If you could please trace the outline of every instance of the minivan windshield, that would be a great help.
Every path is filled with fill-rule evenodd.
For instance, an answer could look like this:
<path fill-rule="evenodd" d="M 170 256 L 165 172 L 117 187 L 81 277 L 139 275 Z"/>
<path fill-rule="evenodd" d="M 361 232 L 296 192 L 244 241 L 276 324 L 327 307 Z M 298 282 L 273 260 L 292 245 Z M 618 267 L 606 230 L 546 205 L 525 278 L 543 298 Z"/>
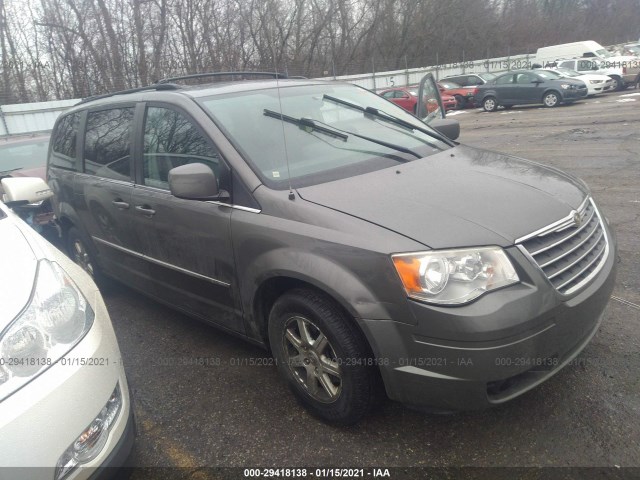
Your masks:
<path fill-rule="evenodd" d="M 278 189 L 306 186 L 370 172 L 432 155 L 451 147 L 424 123 L 401 108 L 367 90 L 353 85 L 337 84 L 281 85 L 279 95 L 277 87 L 209 96 L 197 99 L 268 187 Z"/>

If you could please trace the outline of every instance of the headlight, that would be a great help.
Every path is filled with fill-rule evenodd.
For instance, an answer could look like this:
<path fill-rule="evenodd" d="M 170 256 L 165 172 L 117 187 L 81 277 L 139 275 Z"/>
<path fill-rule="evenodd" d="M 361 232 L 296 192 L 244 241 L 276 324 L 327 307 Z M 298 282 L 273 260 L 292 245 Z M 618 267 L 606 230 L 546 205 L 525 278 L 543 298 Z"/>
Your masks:
<path fill-rule="evenodd" d="M 598 84 L 603 83 L 603 80 L 590 80 L 590 83 L 593 84 Z"/>
<path fill-rule="evenodd" d="M 98 415 L 66 450 L 59 459 L 56 467 L 55 480 L 60 480 L 64 478 L 78 466 L 87 463 L 96 458 L 103 449 L 107 442 L 109 433 L 117 418 L 122 406 L 122 396 L 119 383 L 117 385 L 109 399 Z"/>
<path fill-rule="evenodd" d="M 392 255 L 392 259 L 409 298 L 436 304 L 457 305 L 468 303 L 486 292 L 518 282 L 519 278 L 512 264 L 501 247 L 480 247 L 476 248 L 399 254 Z"/>
<path fill-rule="evenodd" d="M 13 393 L 56 362 L 76 345 L 93 325 L 94 313 L 82 294 L 70 278 L 58 264 L 42 259 L 38 265 L 35 286 L 28 304 L 22 312 L 0 335 L 0 401 Z"/>

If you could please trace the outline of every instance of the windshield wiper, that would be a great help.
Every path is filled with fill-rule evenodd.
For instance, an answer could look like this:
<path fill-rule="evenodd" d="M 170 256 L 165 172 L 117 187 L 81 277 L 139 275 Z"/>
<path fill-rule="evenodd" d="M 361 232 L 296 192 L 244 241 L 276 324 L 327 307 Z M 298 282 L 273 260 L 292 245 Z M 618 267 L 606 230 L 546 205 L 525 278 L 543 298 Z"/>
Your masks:
<path fill-rule="evenodd" d="M 318 131 L 334 137 L 339 138 L 345 141 L 348 139 L 348 135 L 340 132 L 333 129 L 324 127 L 316 124 L 314 120 L 309 118 L 296 118 L 267 109 L 264 109 L 264 115 L 294 124 L 306 130 L 308 128 L 312 130 Z"/>
<path fill-rule="evenodd" d="M 330 95 L 324 94 L 322 98 L 349 107 L 367 114 L 397 125 L 413 131 L 417 130 L 430 136 L 431 137 L 448 143 L 445 139 L 433 132 L 415 125 L 386 112 L 370 106 L 364 107 Z"/>
<path fill-rule="evenodd" d="M 346 141 L 349 135 L 398 151 L 412 155 L 417 158 L 422 158 L 421 155 L 405 147 L 366 136 L 353 132 L 329 126 L 319 121 L 308 118 L 296 118 L 276 112 L 265 108 L 264 115 L 294 124 L 304 129 L 309 128 L 340 138 Z"/>

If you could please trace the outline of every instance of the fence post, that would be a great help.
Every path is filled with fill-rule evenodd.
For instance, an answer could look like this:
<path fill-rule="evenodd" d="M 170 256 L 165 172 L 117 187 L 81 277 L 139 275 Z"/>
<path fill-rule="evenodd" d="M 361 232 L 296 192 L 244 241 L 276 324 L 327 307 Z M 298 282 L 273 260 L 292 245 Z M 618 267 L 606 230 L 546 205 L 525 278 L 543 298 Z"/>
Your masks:
<path fill-rule="evenodd" d="M 408 86 L 409 84 L 409 74 L 408 63 L 406 54 L 404 55 L 405 63 L 405 74 L 406 72 L 405 86 Z"/>
<path fill-rule="evenodd" d="M 335 60 L 336 59 L 332 58 L 332 64 L 333 78 L 334 82 L 336 79 L 336 75 L 335 64 Z"/>
<path fill-rule="evenodd" d="M 374 93 L 376 89 L 375 66 L 374 59 L 374 58 L 373 55 L 371 60 L 372 62 L 372 74 L 373 88 Z"/>
<path fill-rule="evenodd" d="M 463 48 L 462 53 L 462 74 L 464 74 L 466 73 L 465 62 L 465 52 Z"/>
<path fill-rule="evenodd" d="M 436 52 L 436 59 L 435 74 L 435 78 L 437 82 L 439 79 L 439 54 L 440 53 Z"/>
<path fill-rule="evenodd" d="M 2 109 L 2 105 L 0 105 L 0 119 L 5 130 L 6 135 L 8 135 L 10 134 L 7 122 L 6 121 L 5 114 L 3 110 Z"/>

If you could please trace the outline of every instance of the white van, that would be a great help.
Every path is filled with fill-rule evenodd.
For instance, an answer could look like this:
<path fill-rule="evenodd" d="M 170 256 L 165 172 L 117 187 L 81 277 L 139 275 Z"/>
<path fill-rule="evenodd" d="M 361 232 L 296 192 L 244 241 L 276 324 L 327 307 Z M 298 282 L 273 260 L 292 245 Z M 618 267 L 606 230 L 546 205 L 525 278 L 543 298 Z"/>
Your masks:
<path fill-rule="evenodd" d="M 596 41 L 587 41 L 575 42 L 563 44 L 544 47 L 538 49 L 536 55 L 536 62 L 544 66 L 546 62 L 553 62 L 559 59 L 565 59 L 582 57 L 586 58 L 607 59 L 614 56 Z"/>

